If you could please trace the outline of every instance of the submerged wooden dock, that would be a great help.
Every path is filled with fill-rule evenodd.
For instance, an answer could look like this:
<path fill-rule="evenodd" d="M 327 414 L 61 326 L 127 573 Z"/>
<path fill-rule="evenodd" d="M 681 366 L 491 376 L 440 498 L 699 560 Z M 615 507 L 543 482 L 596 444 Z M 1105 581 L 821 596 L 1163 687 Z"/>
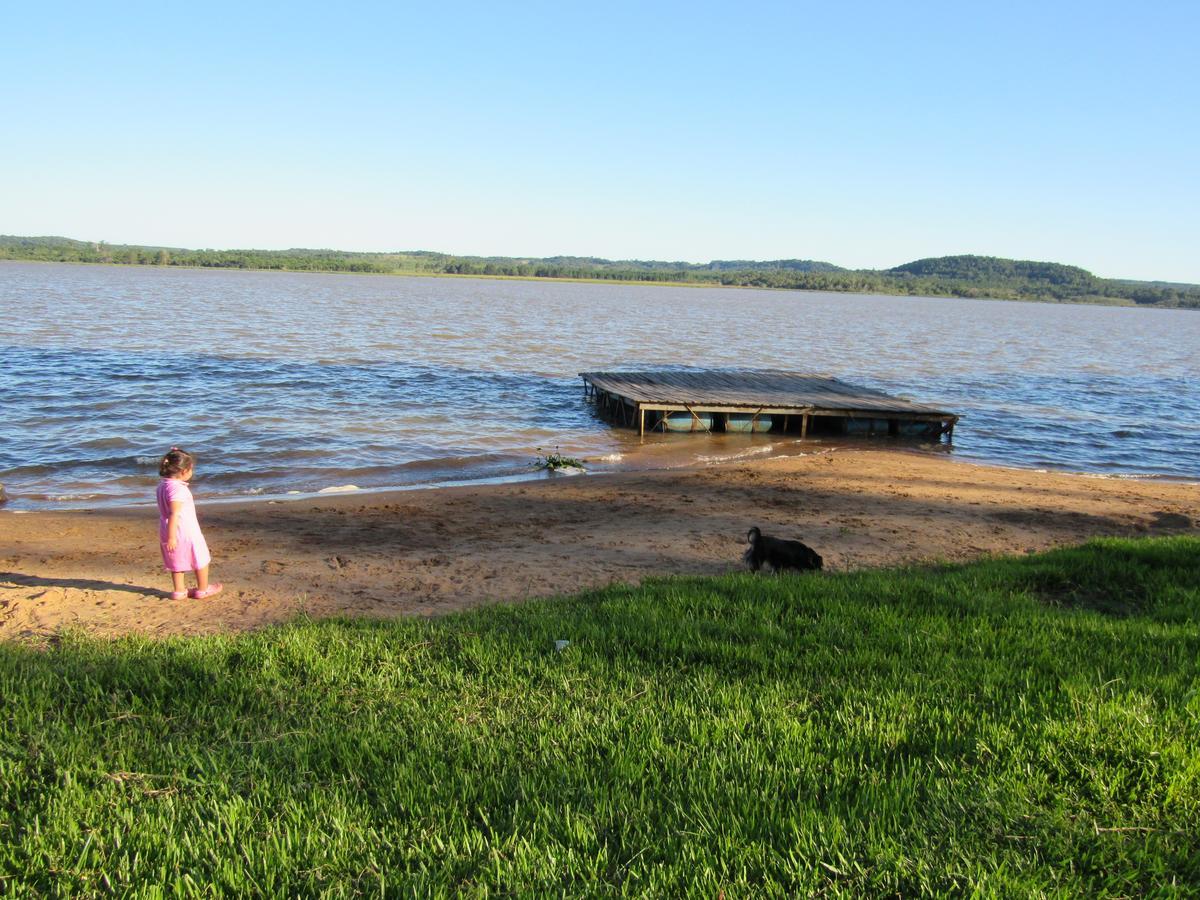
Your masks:
<path fill-rule="evenodd" d="M 886 435 L 933 439 L 952 434 L 958 415 L 825 376 L 777 370 L 720 369 L 580 373 L 587 395 L 607 418 L 640 431 L 733 431 L 798 433 L 802 438 L 812 434 L 837 434 Z"/>

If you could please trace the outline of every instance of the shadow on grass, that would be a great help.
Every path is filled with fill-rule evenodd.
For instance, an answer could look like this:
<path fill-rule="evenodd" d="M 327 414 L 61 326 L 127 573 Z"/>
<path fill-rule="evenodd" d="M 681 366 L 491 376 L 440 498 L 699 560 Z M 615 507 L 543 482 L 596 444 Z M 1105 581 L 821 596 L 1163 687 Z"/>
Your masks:
<path fill-rule="evenodd" d="M 1200 592 L 1200 538 L 1180 537 L 1172 539 L 1096 540 L 1081 546 L 1064 548 L 1020 560 L 1002 560 L 990 564 L 1010 569 L 1016 581 L 1047 605 L 1120 616 L 1142 615 L 1175 619 L 1183 611 L 1176 602 L 1181 596 Z"/>

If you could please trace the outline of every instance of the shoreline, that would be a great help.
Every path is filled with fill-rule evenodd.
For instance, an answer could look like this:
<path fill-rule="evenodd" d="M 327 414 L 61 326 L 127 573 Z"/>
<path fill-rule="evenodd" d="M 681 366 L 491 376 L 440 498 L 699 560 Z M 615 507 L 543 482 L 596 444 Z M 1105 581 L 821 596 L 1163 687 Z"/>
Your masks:
<path fill-rule="evenodd" d="M 65 628 L 104 636 L 230 633 L 270 626 L 302 612 L 315 616 L 433 616 L 493 602 L 516 602 L 664 575 L 708 575 L 740 570 L 745 530 L 755 524 L 768 534 L 804 540 L 825 558 L 827 569 L 839 571 L 976 559 L 990 555 L 1034 552 L 1103 536 L 1200 532 L 1200 484 L 1104 477 L 993 466 L 903 451 L 835 449 L 814 455 L 736 460 L 696 467 L 611 472 L 599 477 L 550 478 L 400 491 L 357 491 L 275 501 L 259 498 L 197 505 L 213 556 L 212 579 L 226 583 L 225 592 L 207 601 L 168 601 L 169 583 L 155 544 L 157 519 L 145 506 L 0 515 L 0 640 L 43 641 Z"/>
<path fill-rule="evenodd" d="M 355 272 L 332 269 L 272 269 L 225 266 L 205 266 L 146 264 L 68 260 L 49 260 L 2 258 L 0 262 L 117 267 L 131 269 L 148 269 L 269 273 L 305 275 L 336 275 L 421 278 L 439 278 L 602 285 L 642 285 L 654 287 L 708 288 L 809 293 L 826 293 L 850 296 L 878 296 L 939 301 L 976 300 L 991 302 L 1094 306 L 1147 309 L 1192 309 L 1188 307 L 1142 304 L 1120 298 L 1109 300 L 1062 300 L 1051 298 L 1010 298 L 949 293 L 940 294 L 889 293 L 881 291 L 868 291 L 725 284 L 720 282 L 694 282 L 568 277 L 405 271 L 377 272 Z"/>
<path fill-rule="evenodd" d="M 1163 473 L 1106 472 L 1005 463 L 902 445 L 879 447 L 876 439 L 869 443 L 823 442 L 810 439 L 802 449 L 770 455 L 767 448 L 712 458 L 688 454 L 689 462 L 639 466 L 614 464 L 602 458 L 584 458 L 585 470 L 551 473 L 537 470 L 405 484 L 363 487 L 355 485 L 331 485 L 317 490 L 232 494 L 198 497 L 198 503 L 207 506 L 220 506 L 292 503 L 324 499 L 331 496 L 375 497 L 416 492 L 559 480 L 569 477 L 597 478 L 658 471 L 675 471 L 815 456 L 831 453 L 893 453 L 940 460 L 949 463 L 1015 472 L 1064 475 L 1090 479 L 1188 485 L 1200 487 L 1200 476 Z M 0 520 L 5 515 L 102 513 L 143 510 L 148 506 L 142 493 L 135 498 L 108 501 L 94 506 L 41 506 L 30 508 L 12 508 L 12 501 L 21 499 L 21 495 L 8 492 L 0 503 Z M 608 466 L 594 470 L 590 466 Z"/>

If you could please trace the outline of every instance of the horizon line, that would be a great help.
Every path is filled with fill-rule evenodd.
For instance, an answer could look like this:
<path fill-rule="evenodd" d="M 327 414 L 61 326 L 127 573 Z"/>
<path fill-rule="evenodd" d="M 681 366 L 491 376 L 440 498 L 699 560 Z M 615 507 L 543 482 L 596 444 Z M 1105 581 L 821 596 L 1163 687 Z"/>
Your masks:
<path fill-rule="evenodd" d="M 1102 276 L 1078 264 L 1046 259 L 1039 260 L 973 252 L 948 253 L 915 257 L 888 267 L 878 268 L 856 268 L 844 266 L 827 260 L 810 257 L 776 257 L 772 259 L 757 259 L 745 257 L 714 257 L 706 261 L 627 256 L 623 257 L 607 257 L 594 254 L 557 253 L 543 256 L 466 253 L 424 249 L 354 250 L 318 246 L 260 247 L 191 247 L 88 239 L 49 234 L 36 235 L 0 234 L 0 238 L 63 240 L 120 247 L 132 247 L 193 252 L 258 252 L 278 253 L 297 251 L 384 255 L 433 254 L 450 257 L 482 259 L 500 259 L 518 261 L 534 261 L 560 258 L 601 260 L 605 262 L 658 263 L 694 266 L 703 266 L 721 262 L 743 262 L 760 264 L 774 262 L 804 262 L 830 265 L 849 272 L 887 272 L 902 265 L 925 260 L 965 257 L 1068 266 L 1108 280 L 1200 286 L 1200 282 L 1175 281 L 1163 278 L 1137 278 L 1129 276 Z"/>

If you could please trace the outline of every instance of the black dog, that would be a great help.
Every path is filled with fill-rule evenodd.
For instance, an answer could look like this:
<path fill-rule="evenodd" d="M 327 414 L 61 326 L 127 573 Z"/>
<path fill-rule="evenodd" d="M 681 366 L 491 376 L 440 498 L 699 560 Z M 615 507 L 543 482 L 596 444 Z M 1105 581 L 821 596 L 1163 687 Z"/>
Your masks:
<path fill-rule="evenodd" d="M 823 568 L 823 560 L 816 552 L 806 545 L 798 541 L 780 539 L 762 535 L 759 527 L 751 527 L 747 534 L 748 547 L 743 558 L 751 571 L 757 573 L 765 563 L 777 572 L 787 569 L 800 570 L 819 570 Z"/>

